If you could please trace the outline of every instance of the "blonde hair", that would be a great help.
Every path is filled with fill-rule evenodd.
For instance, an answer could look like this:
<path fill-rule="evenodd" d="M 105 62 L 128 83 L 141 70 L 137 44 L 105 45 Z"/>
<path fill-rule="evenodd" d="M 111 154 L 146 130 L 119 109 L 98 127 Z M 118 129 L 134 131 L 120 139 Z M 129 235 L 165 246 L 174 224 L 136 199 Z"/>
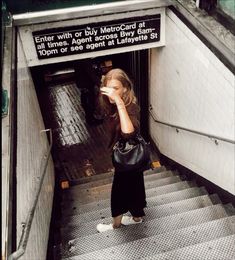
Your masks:
<path fill-rule="evenodd" d="M 123 87 L 126 88 L 126 92 L 124 94 L 122 98 L 124 102 L 125 106 L 127 106 L 131 104 L 132 103 L 137 103 L 137 100 L 133 90 L 133 84 L 129 77 L 128 76 L 123 70 L 119 69 L 112 69 L 106 74 L 102 82 L 102 86 L 107 86 L 107 82 L 113 79 L 117 80 L 122 83 Z"/>

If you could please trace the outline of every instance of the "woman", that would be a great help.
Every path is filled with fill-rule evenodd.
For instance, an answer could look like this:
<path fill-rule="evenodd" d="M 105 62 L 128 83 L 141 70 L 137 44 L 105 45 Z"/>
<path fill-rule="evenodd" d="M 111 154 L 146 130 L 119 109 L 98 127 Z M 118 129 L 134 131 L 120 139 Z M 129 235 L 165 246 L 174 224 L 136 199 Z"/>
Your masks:
<path fill-rule="evenodd" d="M 103 81 L 103 87 L 101 87 L 101 95 L 103 103 L 102 103 L 109 121 L 110 121 L 111 135 L 110 147 L 113 147 L 116 142 L 119 138 L 127 139 L 133 137 L 139 130 L 139 115 L 140 109 L 136 102 L 136 98 L 132 88 L 132 83 L 124 71 L 120 69 L 113 69 L 107 73 Z M 111 209 L 113 220 L 113 224 L 97 224 L 97 231 L 102 232 L 120 227 L 121 224 L 125 225 L 141 223 L 145 214 L 143 209 L 146 207 L 146 197 L 145 192 L 143 172 L 125 172 L 120 173 L 115 171 L 112 187 L 111 198 Z M 130 210 L 132 217 L 122 215 Z"/>

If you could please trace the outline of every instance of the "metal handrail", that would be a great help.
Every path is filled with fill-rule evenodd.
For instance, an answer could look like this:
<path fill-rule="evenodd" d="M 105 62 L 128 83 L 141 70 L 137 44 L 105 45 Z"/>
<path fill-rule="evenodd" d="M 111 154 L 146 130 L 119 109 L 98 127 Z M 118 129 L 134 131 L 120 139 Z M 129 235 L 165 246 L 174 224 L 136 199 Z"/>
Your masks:
<path fill-rule="evenodd" d="M 49 130 L 50 138 L 50 143 L 49 148 L 47 154 L 42 158 L 45 160 L 45 164 L 43 168 L 43 172 L 41 178 L 40 176 L 39 184 L 36 191 L 36 196 L 35 196 L 31 206 L 25 223 L 22 223 L 23 230 L 21 235 L 20 240 L 17 251 L 13 252 L 8 258 L 8 260 L 12 260 L 19 259 L 25 252 L 27 245 L 29 236 L 34 215 L 38 200 L 41 190 L 45 175 L 46 175 L 46 171 L 48 164 L 49 159 L 52 146 L 52 131 L 51 129 L 48 129 L 40 131 L 43 132 L 48 132 Z"/>
<path fill-rule="evenodd" d="M 156 119 L 153 113 L 153 109 L 151 105 L 149 107 L 149 111 L 151 116 L 155 122 L 165 125 L 175 128 L 178 133 L 179 129 L 193 133 L 200 135 L 205 136 L 211 139 L 215 139 L 215 142 L 217 146 L 218 144 L 218 140 L 230 143 L 235 144 L 235 141 L 233 140 L 221 137 L 207 133 L 183 127 L 175 125 L 165 122 L 161 121 Z"/>

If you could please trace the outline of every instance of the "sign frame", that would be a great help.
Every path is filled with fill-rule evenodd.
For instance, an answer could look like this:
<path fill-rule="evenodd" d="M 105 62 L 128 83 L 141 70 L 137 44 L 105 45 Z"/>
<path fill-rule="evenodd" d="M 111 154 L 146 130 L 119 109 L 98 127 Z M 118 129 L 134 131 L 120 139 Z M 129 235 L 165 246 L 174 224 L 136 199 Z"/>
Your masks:
<path fill-rule="evenodd" d="M 62 62 L 82 59 L 108 55 L 139 50 L 143 49 L 147 49 L 164 46 L 165 44 L 165 8 L 155 8 L 155 9 L 136 11 L 132 12 L 109 15 L 105 15 L 96 17 L 87 17 L 82 19 L 74 20 L 70 20 L 58 22 L 23 26 L 19 28 L 20 39 L 23 43 L 23 46 L 26 57 L 27 62 L 29 67 Z M 160 14 L 160 40 L 157 42 L 146 43 L 142 44 L 138 44 L 133 46 L 129 46 L 117 48 L 100 50 L 96 51 L 92 51 L 79 54 L 74 54 L 63 56 L 43 59 L 39 59 L 37 54 L 33 37 L 33 32 L 41 31 L 51 29 L 58 30 L 65 29 L 68 27 L 80 26 L 84 26 L 90 24 L 98 24 L 102 22 L 103 24 L 107 23 L 111 21 L 115 22 L 116 21 L 129 18 L 133 20 L 138 17 L 143 18 Z"/>
<path fill-rule="evenodd" d="M 100 51 L 110 49 L 114 49 L 143 44 L 154 43 L 158 42 L 161 38 L 160 30 L 161 14 L 152 16 L 129 18 L 101 23 L 97 23 L 70 27 L 49 29 L 41 31 L 34 31 L 32 33 L 37 54 L 39 60 L 71 55 L 81 54 L 93 51 Z"/>

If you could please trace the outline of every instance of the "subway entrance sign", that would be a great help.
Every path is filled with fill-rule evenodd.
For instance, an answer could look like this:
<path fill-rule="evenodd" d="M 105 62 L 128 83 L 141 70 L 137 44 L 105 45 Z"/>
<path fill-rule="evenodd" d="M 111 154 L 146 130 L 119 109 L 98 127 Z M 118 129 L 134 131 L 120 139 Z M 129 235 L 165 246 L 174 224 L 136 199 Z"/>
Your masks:
<path fill-rule="evenodd" d="M 130 46 L 136 46 L 141 45 L 143 48 L 151 43 L 159 42 L 161 39 L 160 29 L 161 25 L 161 14 L 152 15 L 141 17 L 136 17 L 105 22 L 101 22 L 89 24 L 74 26 L 60 28 L 46 29 L 32 32 L 34 44 L 35 46 L 38 59 L 45 59 L 64 56 L 68 55 L 79 54 L 90 52 L 94 52 L 113 49 L 118 49 Z"/>

